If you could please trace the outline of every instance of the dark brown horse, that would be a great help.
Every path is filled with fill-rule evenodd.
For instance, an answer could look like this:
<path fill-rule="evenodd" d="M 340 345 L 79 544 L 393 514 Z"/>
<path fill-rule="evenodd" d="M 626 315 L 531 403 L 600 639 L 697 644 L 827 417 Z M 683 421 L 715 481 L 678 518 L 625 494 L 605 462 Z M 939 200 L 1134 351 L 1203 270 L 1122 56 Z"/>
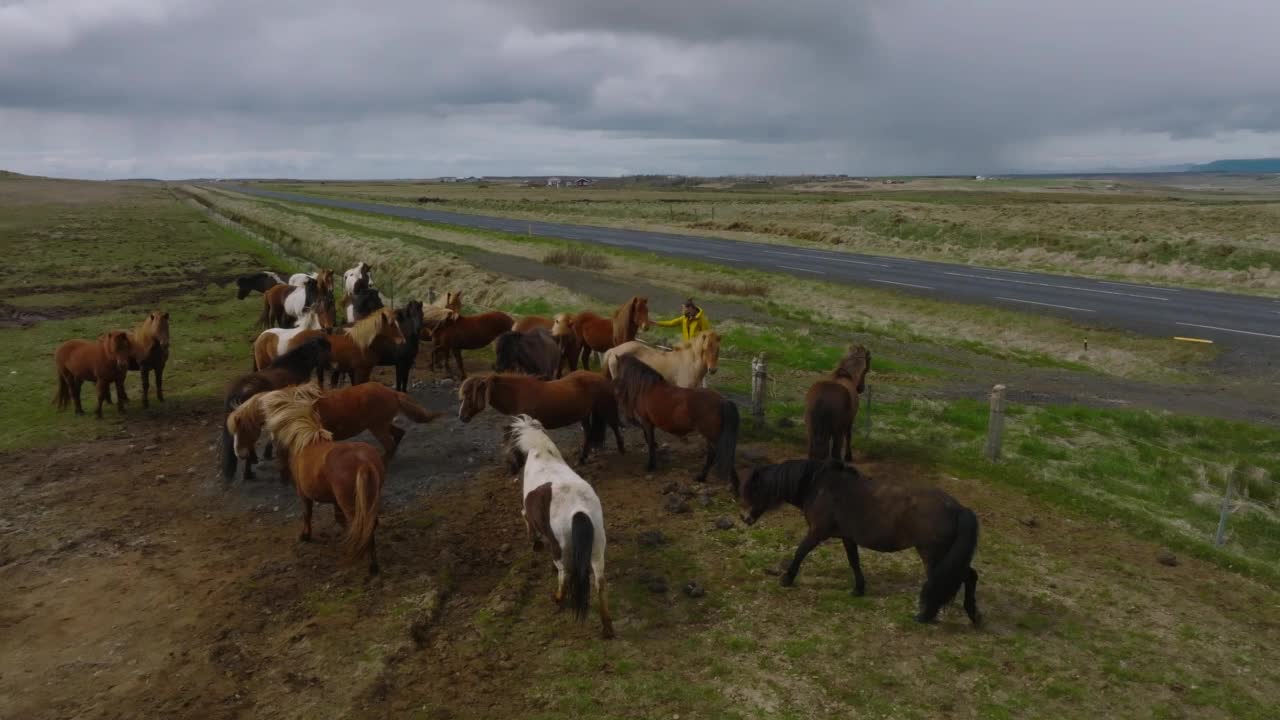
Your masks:
<path fill-rule="evenodd" d="M 124 386 L 131 356 L 131 348 L 127 333 L 123 331 L 112 331 L 103 334 L 96 340 L 70 340 L 59 345 L 54 355 L 58 386 L 54 401 L 58 410 L 63 410 L 74 400 L 75 415 L 84 415 L 80 397 L 82 384 L 87 381 L 95 382 L 98 394 L 96 417 L 101 418 L 103 404 L 110 401 L 110 387 L 114 382 L 117 392 L 117 410 L 124 414 L 127 401 Z"/>
<path fill-rule="evenodd" d="M 149 384 L 150 374 L 154 371 L 155 377 L 157 399 L 163 403 L 163 374 L 169 355 L 170 342 L 169 331 L 169 313 L 155 309 L 139 325 L 127 333 L 130 343 L 131 353 L 129 369 L 141 371 L 142 403 L 144 408 L 149 407 Z"/>
<path fill-rule="evenodd" d="M 323 336 L 311 339 L 277 358 L 268 366 L 237 378 L 229 385 L 224 398 L 224 412 L 228 415 L 249 398 L 257 394 L 307 382 L 313 374 L 318 374 L 328 367 L 330 362 L 331 346 L 328 338 Z M 222 432 L 222 474 L 225 481 L 233 478 L 237 467 L 237 458 L 234 447 L 234 441 L 227 429 L 224 416 Z M 251 452 L 245 463 L 243 476 L 246 481 L 254 477 L 252 465 L 257 462 L 256 454 Z"/>
<path fill-rule="evenodd" d="M 490 312 L 471 316 L 453 315 L 441 322 L 432 332 L 433 354 L 438 352 L 443 355 L 445 372 L 449 373 L 449 361 L 451 356 L 456 362 L 461 379 L 467 378 L 462 358 L 462 351 L 480 349 L 489 345 L 501 334 L 510 330 L 514 323 L 510 315 L 502 312 Z"/>
<path fill-rule="evenodd" d="M 737 489 L 744 522 L 750 525 L 768 511 L 786 502 L 803 510 L 809 529 L 797 548 L 791 564 L 780 580 L 783 586 L 791 586 L 806 555 L 827 538 L 841 537 L 854 578 L 854 594 L 862 595 L 866 589 L 858 555 L 858 546 L 881 552 L 897 552 L 914 547 L 926 566 L 926 581 L 921 591 L 917 622 L 933 622 L 941 608 L 953 599 L 963 584 L 965 591 L 964 608 L 974 626 L 981 622 L 975 594 L 978 575 L 971 565 L 978 539 L 979 525 L 976 515 L 940 489 L 913 487 L 869 478 L 835 460 L 795 460 L 754 469 Z"/>
<path fill-rule="evenodd" d="M 647 297 L 634 296 L 615 311 L 611 319 L 607 319 L 589 311 L 581 312 L 574 318 L 573 325 L 580 345 L 581 367 L 590 370 L 590 355 L 592 351 L 602 353 L 617 345 L 634 340 L 639 330 L 649 327 L 650 323 Z"/>
<path fill-rule="evenodd" d="M 324 427 L 307 388 L 290 388 L 270 393 L 262 401 L 266 415 L 266 427 L 287 454 L 288 473 L 303 504 L 302 530 L 299 537 L 302 542 L 311 541 L 313 504 L 318 503 L 335 505 L 335 520 L 347 530 L 343 543 L 348 561 L 354 561 L 365 555 L 369 557 L 368 571 L 371 576 L 379 572 L 375 536 L 385 475 L 384 461 L 374 447 L 364 442 L 334 442 L 332 433 Z"/>
<path fill-rule="evenodd" d="M 571 313 L 559 313 L 554 318 L 551 332 L 561 349 L 561 365 L 559 375 L 577 370 L 582 347 L 575 325 L 577 316 Z"/>
<path fill-rule="evenodd" d="M 865 378 L 871 366 L 871 353 L 864 347 L 853 343 L 829 378 L 814 383 L 806 394 L 805 422 L 808 434 L 808 457 L 812 460 L 822 460 L 829 457 L 851 463 L 853 430 L 858 411 L 860 394 L 865 391 Z"/>
<path fill-rule="evenodd" d="M 394 366 L 396 375 L 395 390 L 403 392 L 408 391 L 410 373 L 418 355 L 420 346 L 419 339 L 424 327 L 423 303 L 413 300 L 408 302 L 404 308 L 395 310 L 395 317 L 403 338 L 403 343 L 397 343 L 384 337 L 377 337 L 371 347 L 378 356 L 377 367 Z"/>
<path fill-rule="evenodd" d="M 613 430 L 619 453 L 625 453 L 616 400 L 609 381 L 598 374 L 587 371 L 576 371 L 559 380 L 543 381 L 527 375 L 499 374 L 468 378 L 459 388 L 459 418 L 464 424 L 489 406 L 506 415 L 529 415 L 547 428 L 553 429 L 581 423 L 585 439 L 577 461 L 585 462 L 591 449 L 603 446 L 606 425 Z"/>
<path fill-rule="evenodd" d="M 651 472 L 657 468 L 657 447 L 655 427 L 682 438 L 692 432 L 702 435 L 706 442 L 706 460 L 697 480 L 703 482 L 714 464 L 721 479 L 732 485 L 737 478 L 734 468 L 739 421 L 737 405 L 713 391 L 699 388 L 686 389 L 667 383 L 660 374 L 633 356 L 627 355 L 618 359 L 618 371 L 614 382 L 621 413 L 641 425 L 648 445 L 649 455 L 647 469 Z"/>
<path fill-rule="evenodd" d="M 236 281 L 238 287 L 237 298 L 242 300 L 252 292 L 264 293 L 276 285 L 285 284 L 285 280 L 278 274 L 269 270 L 249 275 L 238 277 Z"/>
<path fill-rule="evenodd" d="M 547 330 L 538 328 L 527 332 L 512 331 L 506 332 L 499 336 L 495 342 L 495 372 L 523 372 L 548 381 L 559 376 L 561 365 L 561 350 L 555 340 Z"/>

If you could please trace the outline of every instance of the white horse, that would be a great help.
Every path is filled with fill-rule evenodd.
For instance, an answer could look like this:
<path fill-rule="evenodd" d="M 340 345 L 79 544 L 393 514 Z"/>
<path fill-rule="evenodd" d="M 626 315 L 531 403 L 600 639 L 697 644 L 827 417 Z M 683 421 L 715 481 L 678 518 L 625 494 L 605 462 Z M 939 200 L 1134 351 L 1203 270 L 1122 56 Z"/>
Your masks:
<path fill-rule="evenodd" d="M 638 341 L 627 342 L 606 351 L 601 366 L 606 377 L 617 377 L 619 358 L 631 354 L 661 374 L 668 383 L 684 388 L 704 386 L 705 375 L 717 373 L 720 336 L 713 331 L 703 331 L 687 342 L 678 344 L 670 351 L 662 350 Z"/>
<path fill-rule="evenodd" d="M 291 291 L 285 298 L 284 305 L 284 310 L 286 314 L 299 320 L 308 306 L 307 299 L 307 286 L 304 281 L 304 284 Z"/>
<path fill-rule="evenodd" d="M 312 280 L 316 278 L 316 273 L 295 273 L 288 278 L 288 284 L 298 287 L 304 286 L 308 280 Z"/>
<path fill-rule="evenodd" d="M 584 620 L 589 610 L 590 593 L 594 585 L 597 595 L 603 635 L 606 639 L 614 635 L 607 602 L 604 575 L 606 541 L 601 504 L 593 488 L 570 468 L 539 422 L 526 415 L 519 415 L 510 426 L 510 450 L 514 467 L 522 468 L 524 505 L 522 513 L 535 551 L 547 545 L 558 573 L 558 586 L 554 598 L 559 605 L 568 600 L 577 620 Z"/>
<path fill-rule="evenodd" d="M 356 284 L 363 276 L 372 285 L 371 272 L 371 267 L 368 263 L 361 261 L 354 267 L 349 269 L 344 272 L 344 281 L 345 291 L 347 295 L 351 295 L 354 291 Z"/>

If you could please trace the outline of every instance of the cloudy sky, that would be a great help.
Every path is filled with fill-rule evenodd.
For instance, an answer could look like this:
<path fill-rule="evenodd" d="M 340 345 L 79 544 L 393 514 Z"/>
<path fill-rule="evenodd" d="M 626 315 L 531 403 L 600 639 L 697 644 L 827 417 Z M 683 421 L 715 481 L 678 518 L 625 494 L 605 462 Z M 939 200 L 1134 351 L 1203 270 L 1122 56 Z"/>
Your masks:
<path fill-rule="evenodd" d="M 1094 169 L 1280 155 L 1280 3 L 1275 0 L 1070 0 L 784 0 L 368 0 L 360 3 L 331 0 L 0 0 L 0 168 L 45 175 L 95 178 L 149 176 L 419 177 L 436 175 L 685 173 L 690 174 L 841 172 L 860 174 Z"/>

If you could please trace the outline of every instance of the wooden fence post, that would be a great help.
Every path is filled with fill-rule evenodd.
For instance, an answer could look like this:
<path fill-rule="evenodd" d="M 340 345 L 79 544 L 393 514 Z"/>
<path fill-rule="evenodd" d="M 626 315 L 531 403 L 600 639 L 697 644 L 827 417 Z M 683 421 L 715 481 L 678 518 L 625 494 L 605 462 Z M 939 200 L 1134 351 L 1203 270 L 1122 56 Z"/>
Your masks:
<path fill-rule="evenodd" d="M 1226 485 L 1220 510 L 1220 517 L 1215 536 L 1214 546 L 1220 546 L 1224 544 L 1226 527 L 1230 511 L 1230 501 L 1238 467 L 1239 466 L 1225 469 Z"/>
<path fill-rule="evenodd" d="M 1004 427 L 1004 419 L 1006 400 L 1006 387 L 1002 384 L 997 384 L 992 389 L 990 397 L 990 407 L 988 433 L 985 450 L 985 457 L 992 462 L 1000 460 Z"/>
<path fill-rule="evenodd" d="M 763 419 L 765 415 L 764 407 L 767 379 L 767 366 L 765 353 L 761 352 L 758 358 L 752 360 L 752 415 L 759 419 Z"/>

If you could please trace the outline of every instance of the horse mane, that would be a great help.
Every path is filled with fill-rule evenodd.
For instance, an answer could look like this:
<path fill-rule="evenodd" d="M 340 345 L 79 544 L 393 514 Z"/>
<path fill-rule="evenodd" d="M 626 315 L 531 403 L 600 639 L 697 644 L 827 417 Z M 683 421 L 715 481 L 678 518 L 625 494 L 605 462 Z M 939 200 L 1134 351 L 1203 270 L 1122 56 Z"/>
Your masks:
<path fill-rule="evenodd" d="M 482 409 L 488 407 L 488 396 L 493 375 L 469 377 L 459 386 L 458 395 L 460 401 L 466 402 L 469 406 L 478 407 Z"/>
<path fill-rule="evenodd" d="M 440 304 L 435 306 L 452 310 L 456 313 L 460 313 L 462 308 L 462 291 L 448 291 L 440 300 Z"/>
<path fill-rule="evenodd" d="M 619 401 L 620 409 L 624 409 L 628 415 L 634 415 L 634 409 L 638 401 L 653 387 L 667 384 L 662 375 L 633 355 L 624 355 L 618 359 L 618 371 L 615 381 L 615 390 Z"/>
<path fill-rule="evenodd" d="M 394 311 L 384 307 L 355 323 L 346 330 L 346 334 L 351 337 L 356 346 L 363 350 L 368 348 L 388 324 L 395 322 Z"/>
<path fill-rule="evenodd" d="M 514 444 L 518 450 L 526 456 L 535 452 L 540 452 L 564 463 L 563 457 L 554 441 L 548 436 L 540 422 L 527 415 L 516 416 L 510 427 L 510 431 L 514 438 Z"/>
<path fill-rule="evenodd" d="M 140 323 L 127 333 L 131 344 L 134 348 L 143 352 L 149 352 L 154 343 L 158 342 L 166 348 L 169 344 L 168 313 L 158 310 L 152 310 Z"/>
<path fill-rule="evenodd" d="M 258 393 L 245 400 L 227 415 L 226 428 L 233 435 L 238 434 L 238 429 L 243 425 L 251 426 L 257 429 L 260 436 L 264 415 L 261 401 L 266 393 Z"/>
<path fill-rule="evenodd" d="M 828 461 L 798 460 L 792 460 L 772 465 L 768 465 L 754 469 L 743 487 L 752 506 L 763 509 L 769 509 L 784 503 L 799 504 L 808 493 L 818 473 L 828 466 Z"/>
<path fill-rule="evenodd" d="M 320 442 L 332 441 L 332 433 L 323 427 L 314 406 L 319 389 L 308 383 L 262 394 L 258 403 L 262 406 L 265 424 L 276 442 L 293 453 Z"/>
<path fill-rule="evenodd" d="M 99 345 L 108 357 L 115 355 L 119 341 L 119 337 L 123 335 L 125 342 L 124 352 L 132 353 L 133 346 L 128 331 L 106 331 L 98 337 Z"/>
<path fill-rule="evenodd" d="M 459 316 L 455 310 L 442 306 L 433 306 L 423 307 L 423 312 L 424 326 L 434 330 L 447 323 L 455 321 Z"/>
<path fill-rule="evenodd" d="M 640 300 L 639 296 L 634 296 L 618 308 L 612 317 L 613 333 L 613 340 L 615 345 L 634 338 L 638 329 L 635 317 L 635 307 Z"/>
<path fill-rule="evenodd" d="M 323 292 L 333 290 L 334 271 L 330 269 L 323 269 L 317 271 L 315 275 L 316 286 L 318 291 Z"/>

